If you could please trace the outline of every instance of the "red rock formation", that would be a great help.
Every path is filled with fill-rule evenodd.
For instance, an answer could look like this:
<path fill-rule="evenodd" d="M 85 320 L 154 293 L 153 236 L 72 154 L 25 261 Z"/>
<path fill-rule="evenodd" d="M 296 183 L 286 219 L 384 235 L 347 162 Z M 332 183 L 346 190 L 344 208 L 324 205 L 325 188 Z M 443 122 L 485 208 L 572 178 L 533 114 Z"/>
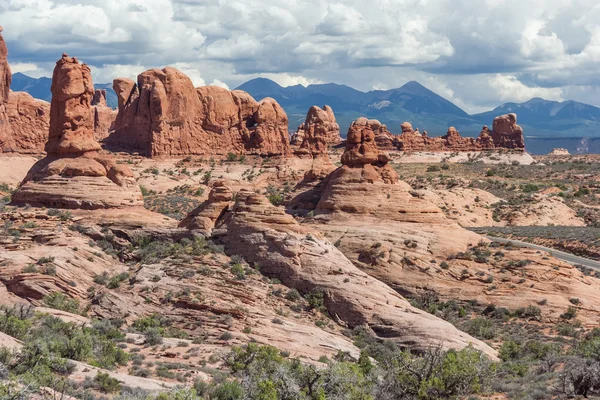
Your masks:
<path fill-rule="evenodd" d="M 114 125 L 118 112 L 119 111 L 109 108 L 106 101 L 106 89 L 97 89 L 92 100 L 92 109 L 94 124 L 94 136 L 96 140 L 100 141 L 108 137 Z"/>
<path fill-rule="evenodd" d="M 180 222 L 179 227 L 199 232 L 206 235 L 210 234 L 215 225 L 216 221 L 230 208 L 230 204 L 234 198 L 233 192 L 227 187 L 223 181 L 217 181 L 214 184 L 207 201 L 203 203 L 189 214 Z"/>
<path fill-rule="evenodd" d="M 115 130 L 107 140 L 108 146 L 130 151 L 136 151 L 149 156 L 161 156 L 195 154 L 225 154 L 229 152 L 269 156 L 289 154 L 288 118 L 283 109 L 272 98 L 256 102 L 248 93 L 209 86 L 196 89 L 188 77 L 176 69 L 168 67 L 162 70 L 153 69 L 139 75 L 137 84 L 130 79 L 117 79 L 112 83 L 118 98 L 119 110 L 115 124 Z"/>
<path fill-rule="evenodd" d="M 41 160 L 33 166 L 13 197 L 13 202 L 18 205 L 28 204 L 32 205 L 62 208 L 82 208 L 89 209 L 122 207 L 143 204 L 142 196 L 129 168 L 116 164 L 112 158 L 99 154 L 100 146 L 94 137 L 91 101 L 94 90 L 90 70 L 85 64 L 81 64 L 75 59 L 64 55 L 57 63 L 53 75 L 52 88 L 52 100 L 50 112 L 50 130 L 46 147 L 47 157 Z"/>
<path fill-rule="evenodd" d="M 24 154 L 29 153 L 35 154 L 42 153 L 48 137 L 50 118 L 50 103 L 41 100 L 35 99 L 26 92 L 14 92 L 10 91 L 9 100 L 7 106 L 8 122 L 12 132 L 12 138 L 14 145 L 14 151 Z"/>
<path fill-rule="evenodd" d="M 375 141 L 375 135 L 369 124 L 362 124 L 363 120 L 359 123 L 353 123 L 348 133 L 345 151 L 341 158 L 343 166 L 338 170 L 342 174 L 351 169 L 361 169 L 361 174 L 364 179 L 369 182 L 378 181 L 383 181 L 387 183 L 396 183 L 399 179 L 397 173 L 387 164 L 390 160 L 388 155 L 380 152 Z"/>
<path fill-rule="evenodd" d="M 427 150 L 427 148 L 424 137 L 419 133 L 414 130 L 412 126 L 409 122 L 405 122 L 401 124 L 401 128 L 402 132 L 400 136 L 398 136 L 398 149 L 404 151 L 423 151 Z"/>
<path fill-rule="evenodd" d="M 304 123 L 298 128 L 297 132 L 293 137 L 292 143 L 300 146 L 295 153 L 302 156 L 308 155 L 314 157 L 327 155 L 329 146 L 339 145 L 342 141 L 339 127 L 332 109 L 326 104 L 322 110 L 319 106 L 314 106 L 310 108 Z"/>
<path fill-rule="evenodd" d="M 3 29 L 0 25 L 0 152 L 14 151 L 14 143 L 12 139 L 12 132 L 8 120 L 8 114 L 6 108 L 9 98 L 10 87 L 12 79 L 11 71 L 7 60 L 8 50 L 5 42 L 1 34 Z"/>
<path fill-rule="evenodd" d="M 431 151 L 435 152 L 452 151 L 478 151 L 496 149 L 515 149 L 519 150 L 524 148 L 524 142 L 522 130 L 516 123 L 516 114 L 511 114 L 498 117 L 494 120 L 494 131 L 490 132 L 488 128 L 484 126 L 480 135 L 477 139 L 459 136 L 461 135 L 454 127 L 450 127 L 445 135 L 441 137 L 429 137 L 426 131 L 422 134 L 415 130 L 409 122 L 405 122 L 401 125 L 402 133 L 398 137 L 386 132 L 378 132 L 376 127 L 370 128 L 376 132 L 376 141 L 379 148 L 387 150 L 397 150 L 413 152 Z M 372 121 L 368 121 L 364 118 L 359 118 L 354 124 L 361 125 L 367 123 L 371 126 Z"/>
<path fill-rule="evenodd" d="M 0 152 L 38 153 L 42 152 L 48 136 L 49 118 L 49 103 L 34 99 L 28 94 L 24 92 L 10 92 L 12 77 L 7 60 L 8 51 L 4 40 L 1 34 L 2 28 L 0 26 Z"/>
<path fill-rule="evenodd" d="M 524 149 L 525 145 L 524 144 L 523 130 L 517 123 L 517 115 L 513 113 L 505 115 L 499 116 L 494 119 L 493 128 L 491 135 L 493 139 L 496 148 L 517 149 Z"/>
<path fill-rule="evenodd" d="M 279 279 L 282 283 L 303 293 L 319 290 L 323 295 L 324 305 L 337 322 L 351 328 L 362 326 L 374 335 L 416 349 L 425 349 L 436 343 L 447 349 L 460 349 L 470 345 L 494 358 L 497 353 L 482 342 L 458 330 L 451 324 L 416 308 L 390 287 L 361 271 L 317 230 L 301 225 L 281 208 L 274 207 L 264 196 L 248 191 L 242 191 L 237 194 L 235 205 L 217 221 L 217 226 L 227 233 L 220 235 L 228 254 L 242 255 L 246 261 L 260 265 L 261 272 L 267 276 Z"/>
<path fill-rule="evenodd" d="M 488 127 L 487 126 L 483 126 L 482 130 L 478 138 L 477 139 L 478 146 L 482 148 L 483 149 L 492 149 L 495 147 L 494 142 Z"/>

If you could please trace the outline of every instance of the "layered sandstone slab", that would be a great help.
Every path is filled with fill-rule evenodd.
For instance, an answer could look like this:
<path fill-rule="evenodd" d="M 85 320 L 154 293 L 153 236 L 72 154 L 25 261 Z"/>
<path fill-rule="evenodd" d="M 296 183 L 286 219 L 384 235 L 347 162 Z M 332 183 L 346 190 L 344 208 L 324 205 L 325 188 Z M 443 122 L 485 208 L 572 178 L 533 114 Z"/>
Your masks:
<path fill-rule="evenodd" d="M 118 100 L 119 108 L 113 131 L 107 141 L 109 147 L 143 154 L 149 156 L 165 156 L 199 154 L 217 154 L 222 155 L 232 152 L 238 154 L 252 154 L 266 156 L 284 155 L 290 153 L 287 115 L 275 100 L 268 98 L 258 102 L 245 92 L 229 90 L 214 86 L 195 88 L 188 76 L 173 68 L 168 67 L 162 70 L 153 69 L 139 75 L 137 82 L 127 79 L 116 79 L 113 84 Z"/>
<path fill-rule="evenodd" d="M 279 208 L 274 207 L 264 196 L 248 192 L 239 192 L 233 210 L 224 215 L 216 224 L 228 253 L 242 255 L 248 262 L 259 264 L 262 273 L 281 280 L 285 285 L 306 293 L 316 290 L 323 292 L 325 304 L 330 315 L 339 322 L 350 327 L 365 326 L 376 335 L 412 348 L 426 348 L 435 343 L 446 349 L 461 348 L 470 345 L 495 358 L 495 351 L 483 343 L 458 330 L 451 324 L 415 308 L 406 300 L 383 283 L 360 271 L 334 246 L 315 230 L 298 224 L 295 219 Z"/>
<path fill-rule="evenodd" d="M 308 112 L 304 123 L 298 129 L 295 135 L 293 135 L 291 143 L 300 147 L 294 152 L 301 156 L 305 156 L 318 157 L 327 156 L 329 147 L 339 145 L 342 141 L 340 134 L 340 129 L 335 117 L 333 110 L 330 106 L 326 105 L 322 109 L 317 106 L 311 107 Z"/>
<path fill-rule="evenodd" d="M 32 167 L 13 197 L 13 203 L 20 205 L 26 204 L 49 207 L 94 209 L 144 205 L 142 195 L 129 168 L 116 164 L 114 160 L 108 156 L 100 154 L 100 145 L 94 138 L 94 123 L 91 102 L 94 91 L 90 68 L 65 54 L 57 63 L 53 75 L 52 88 L 52 100 L 50 112 L 50 129 L 45 149 L 48 155 Z"/>

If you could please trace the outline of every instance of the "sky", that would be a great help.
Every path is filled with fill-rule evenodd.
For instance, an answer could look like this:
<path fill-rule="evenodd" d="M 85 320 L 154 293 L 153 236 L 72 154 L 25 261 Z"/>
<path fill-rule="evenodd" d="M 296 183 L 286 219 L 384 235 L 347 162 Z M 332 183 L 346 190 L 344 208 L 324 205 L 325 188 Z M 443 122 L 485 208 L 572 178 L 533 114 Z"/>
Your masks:
<path fill-rule="evenodd" d="M 50 76 L 55 62 L 65 52 L 90 65 L 96 83 L 107 83 L 118 77 L 134 78 L 146 69 L 173 66 L 187 74 L 197 86 L 212 84 L 233 88 L 250 79 L 260 76 L 272 79 L 283 86 L 331 82 L 348 85 L 360 90 L 392 89 L 414 79 L 470 113 L 485 111 L 509 101 L 522 102 L 534 97 L 560 101 L 574 100 L 600 106 L 600 2 L 594 0 L 151 0 L 0 0 L 0 24 L 9 49 L 9 60 L 13 72 L 22 72 L 33 77 Z"/>

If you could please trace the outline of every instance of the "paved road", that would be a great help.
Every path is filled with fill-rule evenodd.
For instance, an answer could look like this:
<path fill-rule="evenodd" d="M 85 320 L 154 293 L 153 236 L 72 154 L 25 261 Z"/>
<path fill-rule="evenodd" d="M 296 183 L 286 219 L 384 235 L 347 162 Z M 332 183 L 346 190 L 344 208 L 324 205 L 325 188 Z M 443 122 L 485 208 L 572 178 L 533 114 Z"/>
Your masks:
<path fill-rule="evenodd" d="M 515 240 L 496 237 L 490 236 L 484 236 L 493 241 L 502 243 L 506 243 L 510 242 L 517 246 L 531 248 L 536 250 L 545 251 L 551 253 L 554 257 L 574 265 L 582 265 L 600 271 L 600 262 L 568 253 L 558 250 L 530 243 Z"/>

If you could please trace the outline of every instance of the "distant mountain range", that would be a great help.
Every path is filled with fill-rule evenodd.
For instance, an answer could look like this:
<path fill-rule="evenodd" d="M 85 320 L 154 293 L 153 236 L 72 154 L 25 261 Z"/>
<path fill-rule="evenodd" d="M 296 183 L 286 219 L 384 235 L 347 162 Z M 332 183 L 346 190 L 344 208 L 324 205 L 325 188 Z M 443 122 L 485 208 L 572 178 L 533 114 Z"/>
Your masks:
<path fill-rule="evenodd" d="M 411 81 L 397 89 L 362 92 L 345 85 L 340 85 L 331 83 L 310 85 L 306 87 L 299 85 L 283 87 L 271 80 L 263 78 L 256 78 L 241 85 L 237 89 L 248 92 L 257 100 L 267 97 L 271 97 L 278 101 L 288 114 L 291 132 L 304 121 L 308 109 L 314 105 L 330 105 L 334 110 L 344 136 L 352 121 L 362 116 L 378 120 L 387 125 L 389 130 L 394 133 L 399 133 L 401 122 L 408 121 L 421 130 L 427 130 L 431 136 L 439 136 L 445 134 L 449 126 L 455 126 L 463 136 L 478 136 L 483 125 L 491 125 L 495 116 L 511 112 L 518 113 L 518 123 L 523 127 L 526 136 L 571 138 L 578 137 L 600 137 L 600 108 L 590 105 L 573 101 L 558 102 L 535 98 L 523 103 L 506 103 L 490 111 L 474 115 L 470 115 L 460 108 L 417 82 Z M 36 80 L 21 73 L 14 73 L 11 89 L 15 91 L 25 91 L 37 98 L 50 101 L 51 97 L 50 88 L 52 79 L 43 77 Z M 95 84 L 96 89 L 106 89 L 108 105 L 117 108 L 117 99 L 111 84 Z"/>
<path fill-rule="evenodd" d="M 15 73 L 12 77 L 11 89 L 14 91 L 23 91 L 28 93 L 35 98 L 51 102 L 51 78 L 43 77 L 36 79 L 21 73 Z M 117 108 L 117 98 L 116 94 L 112 88 L 112 84 L 94 84 L 96 89 L 107 89 L 107 104 L 113 108 Z"/>
<path fill-rule="evenodd" d="M 243 84 L 237 88 L 246 91 L 256 98 L 273 97 L 284 107 L 290 119 L 290 128 L 303 122 L 307 109 L 313 105 L 330 105 L 333 109 L 343 132 L 346 132 L 352 121 L 361 116 L 377 119 L 386 124 L 391 132 L 399 134 L 401 122 L 408 121 L 422 131 L 426 129 L 431 136 L 439 136 L 445 134 L 449 126 L 455 126 L 463 136 L 478 136 L 483 125 L 491 126 L 495 116 L 513 112 L 518 113 L 518 122 L 524 129 L 526 136 L 562 137 L 600 137 L 600 108 L 574 101 L 558 102 L 535 98 L 523 103 L 506 103 L 491 111 L 479 114 L 470 115 L 454 104 L 414 81 L 409 82 L 397 89 L 362 92 L 347 86 L 332 84 L 317 84 L 306 87 L 299 85 L 284 88 L 272 81 L 264 78 L 257 78 Z"/>

